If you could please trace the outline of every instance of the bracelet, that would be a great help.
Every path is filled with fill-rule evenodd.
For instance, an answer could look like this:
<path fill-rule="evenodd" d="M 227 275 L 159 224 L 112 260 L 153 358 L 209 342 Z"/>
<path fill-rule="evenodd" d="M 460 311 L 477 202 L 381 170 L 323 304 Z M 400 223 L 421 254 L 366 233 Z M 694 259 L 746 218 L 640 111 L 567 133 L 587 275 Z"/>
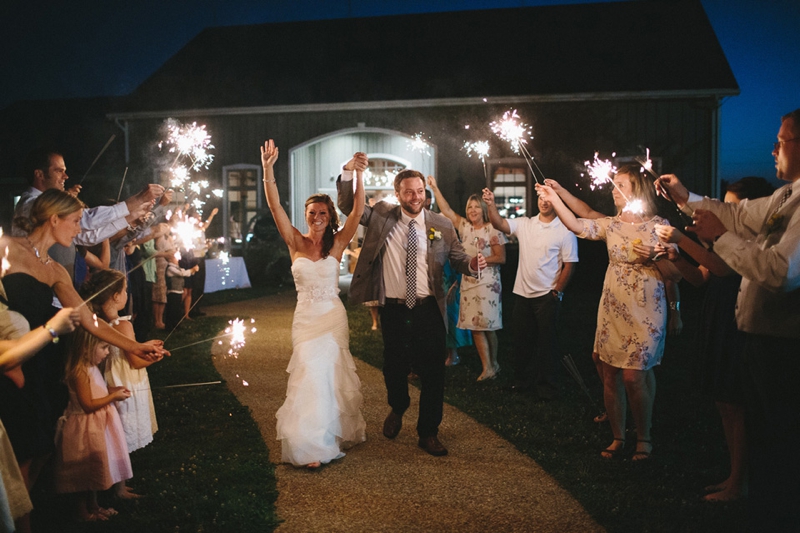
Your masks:
<path fill-rule="evenodd" d="M 677 302 L 669 302 L 669 306 L 670 310 L 675 311 L 680 311 L 680 303 L 679 301 Z"/>
<path fill-rule="evenodd" d="M 56 344 L 60 341 L 59 336 L 57 332 L 52 327 L 51 328 L 47 322 L 46 324 L 42 326 L 45 329 L 49 332 L 52 337 L 52 344 Z"/>
<path fill-rule="evenodd" d="M 264 183 L 276 183 L 276 180 L 274 179 L 270 179 L 272 180 L 264 180 Z"/>

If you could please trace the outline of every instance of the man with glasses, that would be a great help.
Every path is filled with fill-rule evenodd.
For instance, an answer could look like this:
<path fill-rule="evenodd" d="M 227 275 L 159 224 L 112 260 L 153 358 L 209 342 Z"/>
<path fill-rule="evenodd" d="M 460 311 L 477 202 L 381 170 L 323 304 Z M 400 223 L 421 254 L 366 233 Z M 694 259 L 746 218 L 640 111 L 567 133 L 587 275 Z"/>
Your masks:
<path fill-rule="evenodd" d="M 739 204 L 725 204 L 689 193 L 674 175 L 660 176 L 656 187 L 663 187 L 679 205 L 693 209 L 694 228 L 688 228 L 704 241 L 713 244 L 715 252 L 734 270 L 743 276 L 736 308 L 737 325 L 746 335 L 742 376 L 745 393 L 746 424 L 749 453 L 749 531 L 800 531 L 800 395 L 800 108 L 783 117 L 772 154 L 775 159 L 777 178 L 788 182 L 770 197 L 743 201 Z"/>

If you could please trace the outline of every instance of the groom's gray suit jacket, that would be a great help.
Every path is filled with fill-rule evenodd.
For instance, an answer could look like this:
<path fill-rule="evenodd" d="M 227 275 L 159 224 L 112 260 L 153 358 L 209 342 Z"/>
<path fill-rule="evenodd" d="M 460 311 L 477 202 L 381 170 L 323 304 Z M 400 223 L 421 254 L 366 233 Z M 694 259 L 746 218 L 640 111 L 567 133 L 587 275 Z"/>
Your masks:
<path fill-rule="evenodd" d="M 382 270 L 383 256 L 386 250 L 385 245 L 388 235 L 401 218 L 401 206 L 379 201 L 374 207 L 366 206 L 359 223 L 367 228 L 357 264 L 354 272 L 349 294 L 350 301 L 357 303 L 377 301 L 384 306 L 386 296 Z M 443 281 L 443 267 L 448 258 L 454 270 L 463 274 L 470 275 L 469 264 L 471 258 L 465 251 L 450 220 L 444 216 L 424 209 L 426 237 L 430 237 L 433 229 L 436 233 L 436 237 L 427 239 L 428 286 L 431 294 L 435 295 L 445 327 L 447 327 Z M 337 180 L 338 204 L 340 210 L 348 216 L 352 211 L 354 198 L 351 182 L 347 181 L 343 187 L 340 176 Z"/>

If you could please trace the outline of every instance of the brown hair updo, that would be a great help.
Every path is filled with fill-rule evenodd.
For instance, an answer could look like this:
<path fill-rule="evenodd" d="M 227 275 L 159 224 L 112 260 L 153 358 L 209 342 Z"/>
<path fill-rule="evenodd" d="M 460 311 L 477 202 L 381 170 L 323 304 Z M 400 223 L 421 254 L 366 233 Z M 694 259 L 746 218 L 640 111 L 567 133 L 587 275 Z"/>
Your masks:
<path fill-rule="evenodd" d="M 62 218 L 86 207 L 84 203 L 75 197 L 63 191 L 56 189 L 47 189 L 33 201 L 28 217 L 16 217 L 13 223 L 27 233 L 40 226 L 49 220 L 51 216 L 56 215 Z"/>

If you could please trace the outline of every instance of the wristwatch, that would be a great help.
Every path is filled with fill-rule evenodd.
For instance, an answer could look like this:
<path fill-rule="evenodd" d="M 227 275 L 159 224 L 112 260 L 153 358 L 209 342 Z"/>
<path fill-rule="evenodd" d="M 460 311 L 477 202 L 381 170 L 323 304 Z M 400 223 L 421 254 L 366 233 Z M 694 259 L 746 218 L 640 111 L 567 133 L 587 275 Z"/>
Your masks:
<path fill-rule="evenodd" d="M 554 289 L 551 291 L 557 299 L 559 301 L 563 301 L 563 291 L 559 291 L 555 289 Z"/>

